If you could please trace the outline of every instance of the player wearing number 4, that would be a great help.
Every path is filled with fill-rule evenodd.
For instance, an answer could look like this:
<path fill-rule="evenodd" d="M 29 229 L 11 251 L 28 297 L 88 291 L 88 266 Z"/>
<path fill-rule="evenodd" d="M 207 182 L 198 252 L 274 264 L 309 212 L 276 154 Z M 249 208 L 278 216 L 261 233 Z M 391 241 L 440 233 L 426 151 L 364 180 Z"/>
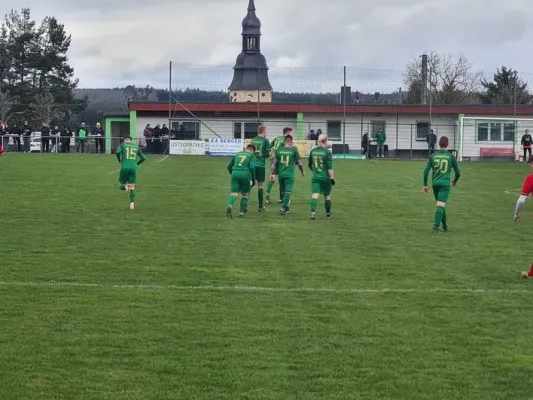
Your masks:
<path fill-rule="evenodd" d="M 246 150 L 238 153 L 233 157 L 227 167 L 227 169 L 231 175 L 231 193 L 227 204 L 226 215 L 228 218 L 232 218 L 232 208 L 240 192 L 242 195 L 239 216 L 243 217 L 247 208 L 248 201 L 248 197 L 251 187 L 255 185 L 256 175 L 255 177 L 256 170 L 253 162 L 255 147 L 251 144 L 246 147 Z"/>
<path fill-rule="evenodd" d="M 435 153 L 431 155 L 426 166 L 423 179 L 424 183 L 423 191 L 426 195 L 429 192 L 428 183 L 429 172 L 432 171 L 432 186 L 437 208 L 436 209 L 433 232 L 439 234 L 441 223 L 444 232 L 448 231 L 447 218 L 445 210 L 446 203 L 449 197 L 450 189 L 450 185 L 455 187 L 460 177 L 460 171 L 455 157 L 447 150 L 449 143 L 448 137 L 442 136 L 439 141 L 439 150 Z M 451 182 L 451 172 L 453 168 L 456 177 Z"/>
<path fill-rule="evenodd" d="M 130 201 L 130 210 L 133 211 L 135 207 L 135 202 L 136 192 L 135 187 L 137 175 L 137 166 L 144 162 L 146 158 L 140 149 L 133 143 L 131 137 L 126 137 L 121 145 L 117 148 L 116 153 L 117 160 L 121 165 L 119 176 L 120 189 L 126 191 Z"/>
<path fill-rule="evenodd" d="M 288 215 L 289 211 L 291 196 L 293 190 L 294 182 L 295 165 L 297 165 L 301 172 L 302 176 L 305 176 L 302 161 L 297 148 L 293 147 L 293 139 L 291 135 L 287 135 L 284 141 L 284 145 L 277 150 L 271 166 L 271 174 L 270 181 L 273 182 L 279 177 L 280 188 L 284 190 L 281 211 L 282 215 Z"/>
<path fill-rule="evenodd" d="M 331 196 L 332 186 L 335 185 L 332 154 L 328 149 L 328 139 L 326 135 L 323 134 L 319 136 L 318 141 L 319 147 L 314 148 L 310 153 L 308 163 L 308 165 L 312 172 L 312 187 L 311 210 L 311 219 L 316 220 L 316 210 L 318 197 L 323 194 L 325 201 L 326 215 L 327 219 L 332 217 L 331 208 Z"/>

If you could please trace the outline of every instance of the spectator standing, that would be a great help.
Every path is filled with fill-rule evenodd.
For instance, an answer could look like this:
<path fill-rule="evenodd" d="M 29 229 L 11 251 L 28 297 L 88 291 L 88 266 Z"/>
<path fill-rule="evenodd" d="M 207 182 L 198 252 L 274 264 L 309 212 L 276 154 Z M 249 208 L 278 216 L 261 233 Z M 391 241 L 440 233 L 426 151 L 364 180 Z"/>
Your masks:
<path fill-rule="evenodd" d="M 145 128 L 144 127 L 143 136 L 144 136 L 146 141 L 147 153 L 152 153 L 153 149 L 153 129 L 152 129 L 150 124 L 147 124 Z"/>
<path fill-rule="evenodd" d="M 49 153 L 50 151 L 50 129 L 47 124 L 43 124 L 41 130 L 41 152 L 44 153 Z"/>
<path fill-rule="evenodd" d="M 428 142 L 429 151 L 430 155 L 434 154 L 435 152 L 435 148 L 437 140 L 437 137 L 433 130 L 430 130 L 430 133 L 426 139 L 427 144 Z"/>
<path fill-rule="evenodd" d="M 50 133 L 51 137 L 51 151 L 58 153 L 58 139 L 60 135 L 59 127 L 56 125 L 51 131 Z"/>
<path fill-rule="evenodd" d="M 97 122 L 94 132 L 95 139 L 96 151 L 97 155 L 100 151 L 103 155 L 104 151 L 104 143 L 105 139 L 104 138 L 105 134 L 100 122 Z"/>
<path fill-rule="evenodd" d="M 76 134 L 77 139 L 78 141 L 78 145 L 77 152 L 80 153 L 84 153 L 85 151 L 85 147 L 88 133 L 87 131 L 86 124 L 82 123 Z"/>
<path fill-rule="evenodd" d="M 528 157 L 525 155 L 528 153 L 530 158 L 532 154 L 533 137 L 530 134 L 528 129 L 526 129 L 524 134 L 521 139 L 521 145 L 523 150 L 523 154 L 524 162 L 528 162 Z M 4 145 L 4 149 L 6 148 Z"/>
<path fill-rule="evenodd" d="M 161 128 L 159 122 L 155 127 L 153 131 L 153 152 L 156 154 L 160 154 L 161 140 Z"/>
<path fill-rule="evenodd" d="M 33 129 L 29 125 L 28 121 L 24 121 L 24 124 L 21 130 L 22 131 L 23 141 L 23 147 L 24 153 L 30 153 L 30 143 L 31 137 L 33 133 Z"/>
<path fill-rule="evenodd" d="M 160 153 L 165 153 L 168 148 L 168 146 L 170 135 L 170 131 L 166 124 L 163 124 L 163 126 L 161 130 L 161 136 L 162 136 L 161 140 L 160 149 Z"/>
<path fill-rule="evenodd" d="M 370 144 L 368 132 L 365 132 L 365 133 L 362 138 L 362 142 L 361 144 L 362 150 L 362 154 L 367 156 L 368 159 L 372 159 L 369 149 Z"/>
<path fill-rule="evenodd" d="M 63 130 L 61 134 L 60 143 L 61 141 L 61 153 L 65 153 L 66 154 L 70 153 L 70 147 L 72 135 L 72 131 L 71 130 L 68 126 L 64 126 Z"/>
<path fill-rule="evenodd" d="M 9 141 L 8 130 L 8 126 L 5 124 L 0 124 L 0 135 L 2 139 L 0 143 L 0 144 L 3 148 L 3 152 L 6 153 L 8 152 Z"/>
<path fill-rule="evenodd" d="M 376 136 L 377 146 L 377 155 L 378 159 L 379 157 L 383 158 L 384 156 L 384 148 L 386 140 L 386 134 L 385 132 L 380 130 L 381 131 L 378 131 Z"/>
<path fill-rule="evenodd" d="M 9 129 L 10 134 L 13 135 L 14 151 L 16 152 L 20 152 L 22 151 L 21 144 L 21 130 L 16 123 Z"/>

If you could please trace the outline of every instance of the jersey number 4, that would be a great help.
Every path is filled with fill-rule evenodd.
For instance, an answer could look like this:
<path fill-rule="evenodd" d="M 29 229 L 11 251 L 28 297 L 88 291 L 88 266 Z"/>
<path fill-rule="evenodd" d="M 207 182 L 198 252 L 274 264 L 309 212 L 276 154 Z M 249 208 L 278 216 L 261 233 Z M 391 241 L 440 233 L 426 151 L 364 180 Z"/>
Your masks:
<path fill-rule="evenodd" d="M 444 174 L 444 173 L 448 172 L 449 164 L 448 160 L 446 159 L 435 159 L 433 164 L 433 168 L 434 172 L 439 172 Z"/>
<path fill-rule="evenodd" d="M 126 159 L 129 160 L 136 160 L 137 156 L 137 151 L 135 148 L 131 147 L 127 147 L 126 150 Z"/>

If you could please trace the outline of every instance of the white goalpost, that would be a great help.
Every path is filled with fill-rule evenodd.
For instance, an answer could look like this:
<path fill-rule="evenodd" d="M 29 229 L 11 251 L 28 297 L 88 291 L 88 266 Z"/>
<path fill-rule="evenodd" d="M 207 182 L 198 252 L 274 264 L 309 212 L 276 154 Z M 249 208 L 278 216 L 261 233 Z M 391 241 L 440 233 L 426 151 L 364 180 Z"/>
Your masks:
<path fill-rule="evenodd" d="M 517 159 L 520 153 L 520 141 L 527 128 L 533 135 L 533 118 L 509 117 L 502 117 L 464 116 L 460 116 L 458 121 L 459 127 L 459 144 L 457 154 L 458 161 L 469 160 L 476 160 L 482 157 L 483 151 L 493 152 L 495 156 L 502 155 L 507 155 Z"/>

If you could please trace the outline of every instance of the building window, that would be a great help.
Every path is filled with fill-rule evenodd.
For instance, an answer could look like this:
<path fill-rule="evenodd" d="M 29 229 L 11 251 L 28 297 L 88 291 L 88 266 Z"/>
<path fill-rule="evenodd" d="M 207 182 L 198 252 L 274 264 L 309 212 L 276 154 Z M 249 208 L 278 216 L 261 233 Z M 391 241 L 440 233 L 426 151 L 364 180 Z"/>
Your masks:
<path fill-rule="evenodd" d="M 172 120 L 170 124 L 171 134 L 171 138 L 181 140 L 199 140 L 201 136 L 200 135 L 200 122 L 196 121 L 178 120 Z"/>
<path fill-rule="evenodd" d="M 342 128 L 341 121 L 327 121 L 326 130 L 328 138 L 332 140 L 341 140 L 342 136 Z"/>
<path fill-rule="evenodd" d="M 426 141 L 429 135 L 430 127 L 430 126 L 429 122 L 417 122 L 416 127 L 416 140 L 419 141 Z"/>
<path fill-rule="evenodd" d="M 516 128 L 514 123 L 490 122 L 481 122 L 477 123 L 476 130 L 476 137 L 478 142 L 514 142 L 515 138 L 515 132 Z"/>
<path fill-rule="evenodd" d="M 260 125 L 261 124 L 254 122 L 256 123 L 244 123 L 244 139 L 251 139 L 257 136 L 257 132 Z"/>
<path fill-rule="evenodd" d="M 234 122 L 233 127 L 233 135 L 234 139 L 241 139 L 242 137 L 242 123 L 238 122 Z"/>

